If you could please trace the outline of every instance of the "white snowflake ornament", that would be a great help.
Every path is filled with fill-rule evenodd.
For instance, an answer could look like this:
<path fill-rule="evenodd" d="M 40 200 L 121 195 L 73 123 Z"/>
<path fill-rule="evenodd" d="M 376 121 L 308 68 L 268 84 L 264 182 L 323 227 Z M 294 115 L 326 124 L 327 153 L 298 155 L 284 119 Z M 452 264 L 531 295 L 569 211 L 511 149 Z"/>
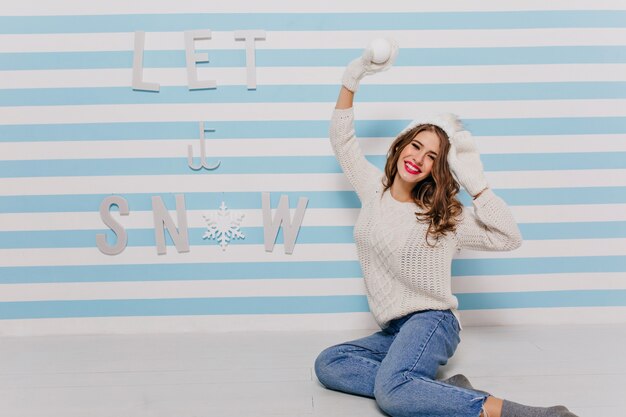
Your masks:
<path fill-rule="evenodd" d="M 230 212 L 223 200 L 220 206 L 220 210 L 210 217 L 202 216 L 205 220 L 207 224 L 207 229 L 202 238 L 205 239 L 217 239 L 223 251 L 225 250 L 231 239 L 245 239 L 245 235 L 240 230 L 240 225 L 245 215 L 243 214 L 238 215 Z"/>

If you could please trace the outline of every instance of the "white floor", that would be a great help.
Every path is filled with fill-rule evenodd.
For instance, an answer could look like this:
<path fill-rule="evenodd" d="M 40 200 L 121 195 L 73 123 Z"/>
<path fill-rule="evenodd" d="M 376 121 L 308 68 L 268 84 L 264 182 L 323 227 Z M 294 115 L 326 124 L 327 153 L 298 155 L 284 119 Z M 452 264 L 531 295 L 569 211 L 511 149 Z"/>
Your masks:
<path fill-rule="evenodd" d="M 325 390 L 316 379 L 311 367 L 317 353 L 327 346 L 372 333 L 368 331 L 332 332 L 286 332 L 116 336 L 0 337 L 0 416 L 126 417 L 143 416 L 192 417 L 210 416 L 293 417 L 304 416 L 369 417 L 384 416 L 373 400 Z M 498 396 L 522 403 L 545 406 L 563 404 L 581 417 L 626 417 L 626 324 L 523 326 L 507 327 L 466 327 L 461 334 L 462 341 L 455 355 L 440 372 L 440 378 L 463 372 L 476 386 Z"/>

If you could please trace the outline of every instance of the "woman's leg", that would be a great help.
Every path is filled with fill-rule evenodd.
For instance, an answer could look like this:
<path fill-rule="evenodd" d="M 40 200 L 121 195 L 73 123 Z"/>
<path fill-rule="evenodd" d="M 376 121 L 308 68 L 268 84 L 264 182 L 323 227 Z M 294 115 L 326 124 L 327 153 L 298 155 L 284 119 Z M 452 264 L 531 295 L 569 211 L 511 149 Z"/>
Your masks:
<path fill-rule="evenodd" d="M 327 388 L 348 393 L 374 398 L 374 383 L 380 364 L 387 352 L 399 328 L 397 323 L 404 319 L 400 319 L 393 322 L 388 329 L 363 338 L 333 346 L 326 349 L 319 355 L 315 362 L 315 373 L 322 384 Z M 440 382 L 473 390 L 472 386 L 464 375 L 456 374 Z"/>
<path fill-rule="evenodd" d="M 377 402 L 382 410 L 394 417 L 419 417 L 423 416 L 436 417 L 458 416 L 477 417 L 481 414 L 482 407 L 488 395 L 472 390 L 461 388 L 435 380 L 435 376 L 439 367 L 446 364 L 449 358 L 453 355 L 460 340 L 458 323 L 451 311 L 427 310 L 412 315 L 401 327 L 380 366 L 375 380 L 374 393 Z"/>
<path fill-rule="evenodd" d="M 315 373 L 320 382 L 327 388 L 353 394 L 374 398 L 374 381 L 381 362 L 385 357 L 395 335 L 389 331 L 380 331 L 369 336 L 330 347 L 321 352 L 315 362 Z"/>

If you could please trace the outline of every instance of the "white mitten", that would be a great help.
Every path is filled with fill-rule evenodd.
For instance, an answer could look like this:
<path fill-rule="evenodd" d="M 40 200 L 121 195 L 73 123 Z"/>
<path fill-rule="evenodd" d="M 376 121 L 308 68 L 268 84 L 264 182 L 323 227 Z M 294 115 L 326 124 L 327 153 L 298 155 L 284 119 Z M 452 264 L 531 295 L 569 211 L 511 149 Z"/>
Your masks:
<path fill-rule="evenodd" d="M 371 45 L 366 48 L 361 56 L 351 61 L 345 70 L 342 79 L 342 84 L 349 90 L 353 92 L 357 92 L 360 81 L 365 75 L 369 75 L 387 70 L 393 65 L 398 54 L 398 45 L 395 40 L 388 38 L 386 40 L 390 43 L 391 51 L 389 58 L 385 62 L 377 64 L 373 62 L 374 52 Z"/>
<path fill-rule="evenodd" d="M 489 186 L 484 175 L 483 168 L 477 148 L 470 132 L 464 130 L 456 133 L 450 139 L 450 149 L 447 158 L 451 171 L 457 180 L 467 191 L 473 197 Z"/>

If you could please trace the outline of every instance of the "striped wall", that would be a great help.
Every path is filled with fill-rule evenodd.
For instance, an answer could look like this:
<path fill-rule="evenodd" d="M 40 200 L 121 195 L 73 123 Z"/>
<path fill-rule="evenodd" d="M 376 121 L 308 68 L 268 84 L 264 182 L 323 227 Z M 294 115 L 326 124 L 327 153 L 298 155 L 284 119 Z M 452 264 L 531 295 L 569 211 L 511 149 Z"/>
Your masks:
<path fill-rule="evenodd" d="M 242 1 L 221 2 L 111 1 L 99 3 L 63 0 L 48 9 L 47 2 L 31 0 L 2 5 L 0 20 L 0 335 L 258 330 L 376 328 L 368 309 L 351 231 L 360 205 L 334 158 L 326 134 L 344 66 L 375 36 L 392 36 L 402 46 L 394 69 L 365 80 L 356 101 L 357 132 L 367 157 L 381 168 L 390 139 L 420 112 L 450 111 L 459 114 L 476 138 L 490 185 L 512 208 L 525 240 L 521 249 L 506 253 L 462 251 L 453 262 L 453 286 L 465 325 L 626 322 L 626 4 L 622 1 L 513 1 L 500 4 L 473 1 L 392 5 L 377 1 L 342 2 Z M 294 209 L 300 196 L 310 200 L 293 254 L 284 254 L 281 233 L 273 252 L 264 251 L 261 192 L 271 192 L 273 208 L 284 193 Z M 175 194 L 184 194 L 189 230 L 190 252 L 178 253 L 168 235 L 166 255 L 156 255 L 151 198 L 160 195 L 175 222 Z M 99 203 L 112 194 L 128 200 L 130 216 L 112 215 L 128 232 L 128 247 L 118 256 L 103 255 L 96 247 L 96 233 L 106 233 L 110 243 L 116 236 L 100 221 Z M 223 199 L 229 209 L 245 214 L 244 240 L 233 241 L 224 252 L 215 242 L 201 239 L 206 227 L 202 216 L 216 211 Z M 198 52 L 208 52 L 210 62 L 197 64 L 199 79 L 216 79 L 217 89 L 188 91 L 183 31 L 210 28 L 212 40 L 196 42 Z M 265 29 L 267 39 L 256 43 L 257 90 L 247 90 L 245 49 L 232 35 L 242 29 Z M 144 80 L 161 84 L 160 93 L 131 90 L 134 31 L 145 31 Z M 199 121 L 215 131 L 206 133 L 207 155 L 223 162 L 216 171 L 192 171 L 187 165 L 187 145 L 198 146 Z M 462 190 L 462 203 L 471 205 L 471 198 Z"/>

